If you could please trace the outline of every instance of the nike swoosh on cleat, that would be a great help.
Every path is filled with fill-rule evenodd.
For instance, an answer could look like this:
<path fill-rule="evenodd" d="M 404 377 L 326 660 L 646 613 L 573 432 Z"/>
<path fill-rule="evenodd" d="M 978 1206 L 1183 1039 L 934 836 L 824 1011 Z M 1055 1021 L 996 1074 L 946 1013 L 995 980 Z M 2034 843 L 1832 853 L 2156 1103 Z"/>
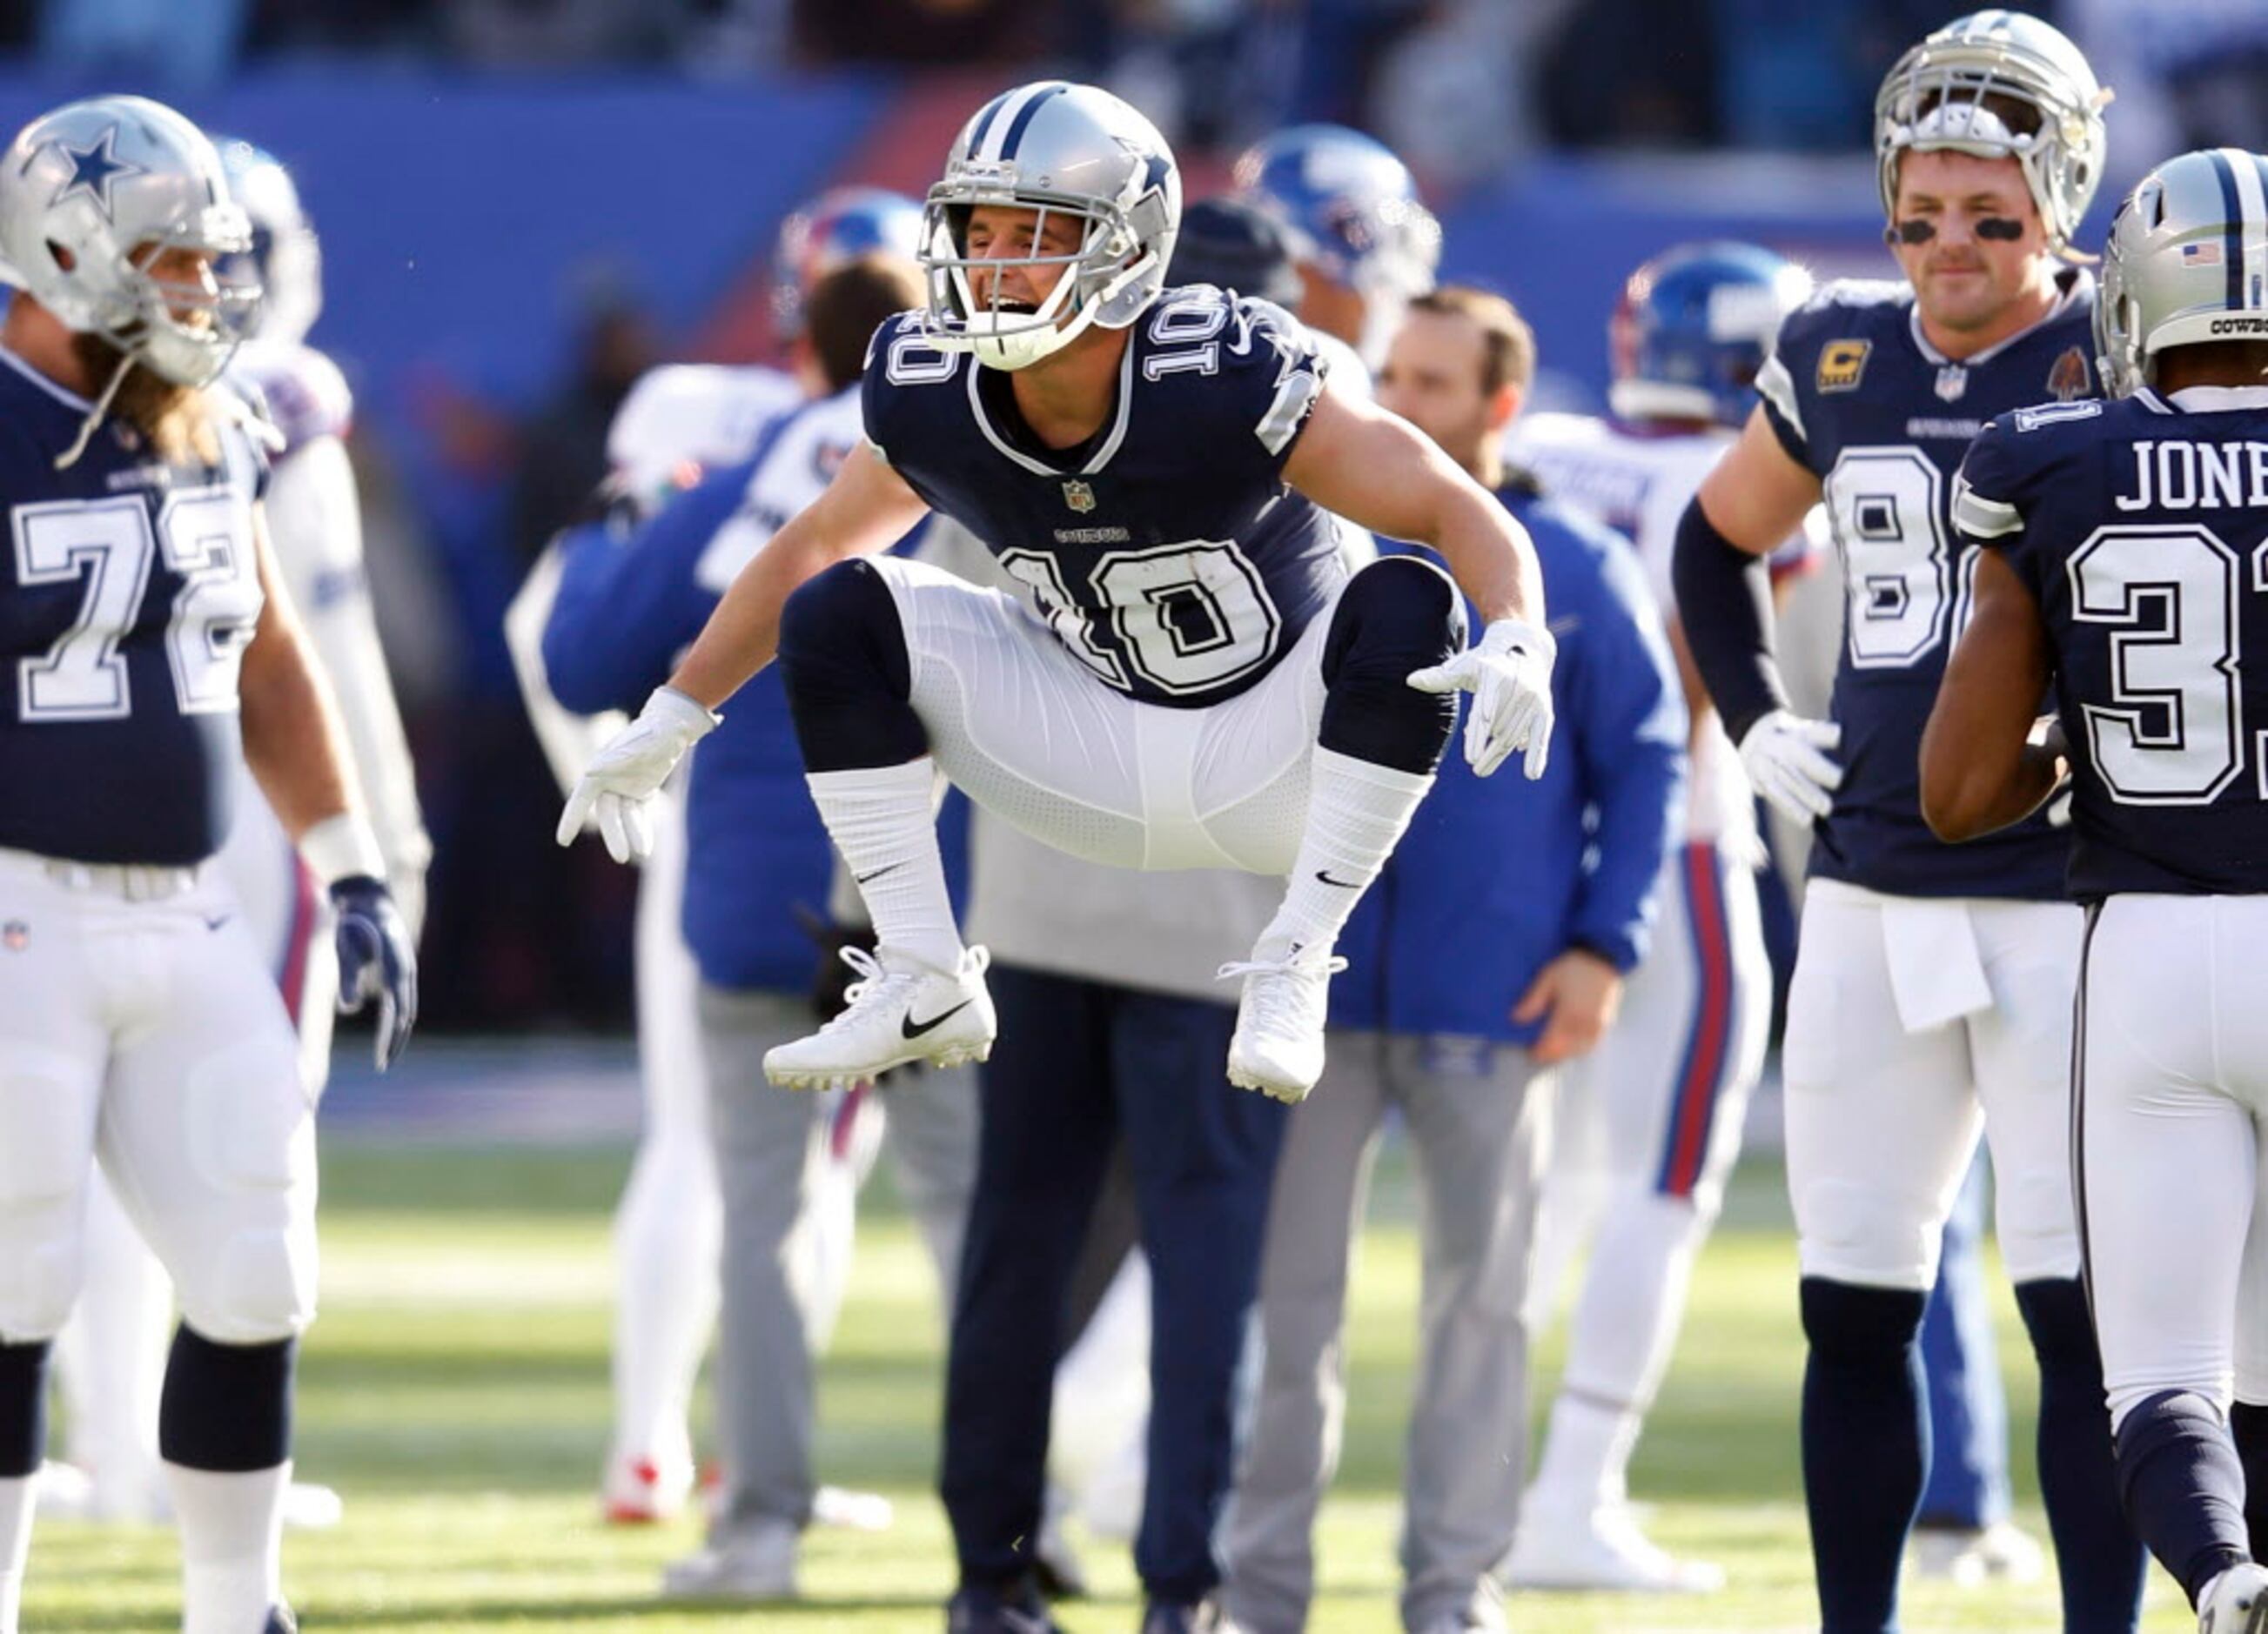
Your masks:
<path fill-rule="evenodd" d="M 910 1012 L 902 1019 L 901 1027 L 902 1038 L 909 1040 L 922 1036 L 972 1004 L 972 1000 L 967 1000 L 926 1020 L 917 1023 Z"/>
<path fill-rule="evenodd" d="M 854 882 L 860 886 L 894 872 L 906 865 L 902 862 L 898 864 L 893 864 L 863 875 L 854 875 Z"/>
<path fill-rule="evenodd" d="M 1314 877 L 1321 882 L 1336 888 L 1354 889 L 1361 888 L 1359 882 L 1343 881 L 1331 878 L 1327 870 L 1317 870 Z"/>

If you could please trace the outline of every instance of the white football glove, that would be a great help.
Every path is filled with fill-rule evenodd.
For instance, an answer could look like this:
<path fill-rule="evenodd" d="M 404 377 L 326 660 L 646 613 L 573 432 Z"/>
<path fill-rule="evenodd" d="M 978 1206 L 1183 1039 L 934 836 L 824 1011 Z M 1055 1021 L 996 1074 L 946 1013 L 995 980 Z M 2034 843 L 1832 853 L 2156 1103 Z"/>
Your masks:
<path fill-rule="evenodd" d="M 1740 741 L 1738 753 L 1756 791 L 1792 821 L 1805 827 L 1830 814 L 1833 792 L 1842 782 L 1843 768 L 1825 752 L 1839 747 L 1839 725 L 1798 717 L 1785 710 L 1775 710 L 1756 720 Z"/>
<path fill-rule="evenodd" d="M 567 800 L 555 836 L 563 847 L 569 844 L 594 821 L 611 856 L 618 862 L 644 861 L 653 847 L 650 803 L 688 749 L 718 724 L 718 718 L 686 694 L 666 686 L 656 688 L 637 717 L 596 751 Z"/>
<path fill-rule="evenodd" d="M 1462 690 L 1475 694 L 1466 721 L 1464 745 L 1467 760 L 1478 776 L 1490 777 L 1513 750 L 1525 749 L 1524 769 L 1530 781 L 1541 777 L 1546 767 L 1554 712 L 1550 684 L 1557 643 L 1544 628 L 1509 617 L 1486 624 L 1478 643 L 1443 664 L 1410 673 L 1406 684 L 1421 691 L 1436 694 Z"/>

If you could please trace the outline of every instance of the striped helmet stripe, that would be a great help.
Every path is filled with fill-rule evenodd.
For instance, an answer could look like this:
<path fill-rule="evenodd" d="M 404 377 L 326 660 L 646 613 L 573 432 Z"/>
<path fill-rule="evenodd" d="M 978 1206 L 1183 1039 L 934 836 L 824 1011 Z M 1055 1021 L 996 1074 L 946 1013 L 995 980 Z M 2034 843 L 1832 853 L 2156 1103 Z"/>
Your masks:
<path fill-rule="evenodd" d="M 2246 219 L 2239 195 L 2236 167 L 2230 160 L 2235 150 L 2217 149 L 2209 153 L 2219 180 L 2225 211 L 2224 254 L 2226 262 L 2225 304 L 2231 311 L 2243 308 L 2244 268 L 2244 226 Z"/>
<path fill-rule="evenodd" d="M 1020 142 L 1040 108 L 1071 88 L 1065 82 L 1053 82 L 1042 88 L 1025 102 L 1008 128 L 1001 145 L 1000 158 L 1012 161 L 1016 157 Z"/>
<path fill-rule="evenodd" d="M 968 146 L 968 157 L 973 158 L 980 157 L 986 136 L 1005 105 L 1016 94 L 1012 91 L 997 96 L 984 107 L 972 131 Z"/>
<path fill-rule="evenodd" d="M 972 143 L 969 158 L 989 162 L 1000 160 L 1006 136 L 1024 106 L 1054 82 L 1042 82 L 1017 88 L 1003 96 L 985 121 L 987 141 Z"/>
<path fill-rule="evenodd" d="M 2268 276 L 2268 186 L 2263 183 L 2268 174 L 2259 156 L 2241 151 L 2232 156 L 2232 164 L 2243 214 L 2240 236 L 2250 247 L 2243 296 L 2246 310 L 2258 310 L 2264 305 L 2262 284 Z"/>

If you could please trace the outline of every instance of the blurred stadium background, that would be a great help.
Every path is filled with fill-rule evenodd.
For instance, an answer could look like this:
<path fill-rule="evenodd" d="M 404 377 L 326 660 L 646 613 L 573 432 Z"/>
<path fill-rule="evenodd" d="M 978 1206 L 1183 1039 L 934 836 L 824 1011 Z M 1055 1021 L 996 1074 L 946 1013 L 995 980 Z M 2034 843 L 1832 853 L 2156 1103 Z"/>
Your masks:
<path fill-rule="evenodd" d="M 960 120 L 986 94 L 1046 70 L 1103 82 L 1144 108 L 1174 137 L 1195 197 L 1223 184 L 1229 155 L 1276 125 L 1321 118 L 1367 128 L 1410 160 L 1445 224 L 1443 276 L 1504 289 L 1535 322 L 1551 405 L 1594 408 L 1603 400 L 1606 320 L 1625 272 L 1670 242 L 1718 234 L 1763 241 L 1828 274 L 1889 275 L 1867 140 L 1874 85 L 1897 51 L 1959 9 L 1948 0 L 0 0 L 0 127 L 92 91 L 138 90 L 275 152 L 293 168 L 325 244 L 328 305 L 313 336 L 349 372 L 374 587 L 438 852 L 424 947 L 424 1029 L 406 1070 L 381 1086 L 350 1031 L 327 1111 L 325 1313 L 305 1363 L 303 1469 L 346 1492 L 346 1527 L 290 1544 L 286 1583 L 313 1628 L 931 1628 L 950 1578 L 942 1520 L 930 1498 L 939 1338 L 912 1236 L 880 1185 L 822 1400 L 822 1474 L 898 1499 L 894 1533 L 821 1535 L 805 1607 L 758 1612 L 661 1608 L 649 1598 L 658 1563 L 692 1538 L 603 1532 L 591 1501 L 605 1427 L 606 1219 L 625 1169 L 639 1100 L 627 1044 L 632 880 L 593 846 L 552 846 L 557 796 L 519 707 L 498 624 L 523 568 L 600 472 L 603 430 L 628 383 L 656 360 L 767 357 L 771 242 L 785 211 L 827 185 L 863 180 L 921 193 Z M 1515 1625 L 1536 1629 L 1798 1628 L 1812 1613 L 1794 1469 L 1793 1392 L 1800 1359 L 1784 1207 L 1769 1138 L 1760 1141 L 1697 1282 L 1685 1348 L 1640 1461 L 1667 1543 L 1725 1561 L 1737 1590 L 1717 1600 L 1636 1605 L 1564 1599 L 1514 1605 Z M 2205 142 L 2268 148 L 2268 8 L 2253 0 L 2065 0 L 2031 7 L 2073 34 L 2119 97 L 2098 218 L 2151 161 Z M 1414 1264 L 1407 1189 L 1387 1187 L 1362 1270 L 1348 1464 L 1325 1536 L 1325 1630 L 1389 1626 L 1397 1428 L 1406 1396 Z M 164 1535 L 49 1527 L 33 1565 L 31 1627 L 159 1630 L 173 1588 Z M 2052 1594 L 2042 1588 L 1917 1594 L 1914 1628 L 2047 1627 Z M 1123 1625 L 1131 1577 L 1102 1549 L 1104 1602 L 1071 1624 Z M 2182 1625 L 2161 1584 L 2152 1628 Z M 2030 1382 L 2012 1378 L 2021 1439 Z"/>

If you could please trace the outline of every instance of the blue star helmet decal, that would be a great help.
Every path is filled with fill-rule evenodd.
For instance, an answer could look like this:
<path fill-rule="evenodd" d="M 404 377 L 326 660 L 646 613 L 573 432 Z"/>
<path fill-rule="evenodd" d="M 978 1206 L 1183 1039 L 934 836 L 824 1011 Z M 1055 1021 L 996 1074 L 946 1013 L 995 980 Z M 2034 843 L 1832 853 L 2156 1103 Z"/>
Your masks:
<path fill-rule="evenodd" d="M 73 165 L 72 175 L 49 203 L 58 205 L 76 193 L 85 192 L 108 219 L 112 215 L 111 188 L 118 177 L 147 174 L 146 168 L 115 157 L 114 149 L 118 128 L 111 126 L 88 148 L 82 151 L 63 142 L 56 144 Z"/>

